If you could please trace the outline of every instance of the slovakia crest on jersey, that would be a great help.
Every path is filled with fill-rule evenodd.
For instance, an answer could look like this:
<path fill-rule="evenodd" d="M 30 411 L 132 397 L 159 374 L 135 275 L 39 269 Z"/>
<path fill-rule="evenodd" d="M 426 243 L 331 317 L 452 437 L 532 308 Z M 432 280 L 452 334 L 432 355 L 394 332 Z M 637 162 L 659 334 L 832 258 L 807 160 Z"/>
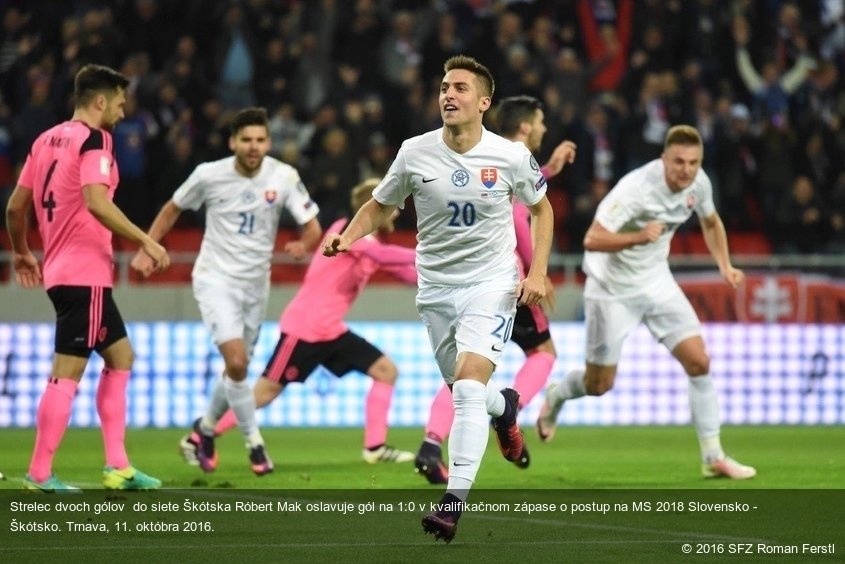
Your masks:
<path fill-rule="evenodd" d="M 482 183 L 487 189 L 492 188 L 496 184 L 498 177 L 498 172 L 497 168 L 492 167 L 488 168 L 481 168 L 480 175 Z"/>
<path fill-rule="evenodd" d="M 274 203 L 277 197 L 277 191 L 273 190 L 265 190 L 264 194 L 265 200 L 268 204 L 270 204 Z"/>

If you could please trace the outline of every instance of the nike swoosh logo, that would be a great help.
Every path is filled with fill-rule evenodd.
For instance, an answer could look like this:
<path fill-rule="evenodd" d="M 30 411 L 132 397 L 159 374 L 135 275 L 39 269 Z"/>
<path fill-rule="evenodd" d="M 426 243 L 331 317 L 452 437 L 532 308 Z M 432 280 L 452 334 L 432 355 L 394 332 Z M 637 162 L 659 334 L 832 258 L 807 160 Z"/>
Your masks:
<path fill-rule="evenodd" d="M 428 183 L 433 181 L 437 179 L 435 178 L 423 178 L 422 181 L 424 183 Z"/>
<path fill-rule="evenodd" d="M 493 345 L 492 347 L 491 345 L 491 349 L 496 352 L 502 352 L 503 348 L 504 345 L 498 345 L 498 347 L 497 349 L 497 345 Z"/>
<path fill-rule="evenodd" d="M 460 464 L 456 462 L 453 462 L 453 466 L 458 467 L 462 467 L 471 465 L 468 463 L 464 464 Z"/>

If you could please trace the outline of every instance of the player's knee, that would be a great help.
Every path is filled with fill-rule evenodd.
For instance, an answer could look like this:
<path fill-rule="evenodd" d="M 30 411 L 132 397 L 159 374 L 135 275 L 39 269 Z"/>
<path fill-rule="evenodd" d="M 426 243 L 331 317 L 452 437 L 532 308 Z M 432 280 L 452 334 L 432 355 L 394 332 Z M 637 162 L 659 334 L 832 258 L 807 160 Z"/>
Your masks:
<path fill-rule="evenodd" d="M 239 381 L 246 379 L 248 362 L 245 356 L 236 356 L 226 359 L 225 364 L 226 372 L 227 376 L 233 380 Z"/>
<path fill-rule="evenodd" d="M 600 396 L 611 390 L 613 386 L 613 381 L 600 379 L 595 380 L 587 379 L 585 382 L 585 388 L 589 396 Z"/>
<path fill-rule="evenodd" d="M 392 385 L 394 384 L 398 376 L 398 370 L 395 364 L 385 356 L 381 356 L 370 368 L 367 374 L 374 379 L 373 380 Z"/>
<path fill-rule="evenodd" d="M 535 351 L 549 354 L 556 357 L 556 350 L 554 346 L 553 341 L 549 339 L 538 346 Z"/>
<path fill-rule="evenodd" d="M 684 369 L 689 376 L 701 376 L 709 373 L 710 367 L 710 361 L 709 356 L 705 353 L 685 360 Z"/>
<path fill-rule="evenodd" d="M 131 370 L 133 366 L 135 358 L 135 353 L 128 339 L 125 338 L 120 340 L 106 349 L 101 353 L 107 367 L 118 370 Z"/>

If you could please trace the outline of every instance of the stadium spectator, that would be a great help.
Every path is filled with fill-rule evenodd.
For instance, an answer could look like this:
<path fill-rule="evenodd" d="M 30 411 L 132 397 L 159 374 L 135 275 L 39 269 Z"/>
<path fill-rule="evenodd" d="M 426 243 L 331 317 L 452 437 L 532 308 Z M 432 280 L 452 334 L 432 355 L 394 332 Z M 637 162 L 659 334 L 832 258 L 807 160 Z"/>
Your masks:
<path fill-rule="evenodd" d="M 813 181 L 808 176 L 797 176 L 792 182 L 792 189 L 783 196 L 776 211 L 776 226 L 773 232 L 776 234 L 775 247 L 780 253 L 818 253 L 822 251 L 827 238 L 826 230 L 829 222 L 827 205 L 820 196 Z"/>
<path fill-rule="evenodd" d="M 827 252 L 834 254 L 841 254 L 845 253 L 845 172 L 839 173 L 839 175 L 831 191 L 830 204 L 829 227 L 830 237 L 826 248 Z"/>
<path fill-rule="evenodd" d="M 543 307 L 554 310 L 554 288 L 550 279 L 546 276 L 546 294 L 543 305 L 519 305 L 516 310 L 511 340 L 523 350 L 526 360 L 515 376 L 513 388 L 518 392 L 520 410 L 527 405 L 546 384 L 556 358 L 556 351 L 549 332 L 549 321 Z M 453 422 L 454 412 L 449 386 L 444 384 L 433 400 L 423 442 L 418 450 L 415 463 L 417 471 L 431 483 L 448 483 L 448 471 L 442 459 L 441 445 L 448 435 Z M 530 151 L 535 152 L 540 148 L 546 129 L 542 104 L 537 98 L 526 96 L 503 98 L 495 110 L 496 129 L 504 138 L 524 144 Z M 525 275 L 531 264 L 533 255 L 530 231 L 530 212 L 524 204 L 518 201 L 513 204 L 513 215 L 521 276 Z M 572 142 L 562 141 L 555 149 L 550 160 L 540 170 L 544 178 L 550 179 L 560 173 L 565 165 L 574 161 L 576 148 Z M 512 461 L 517 467 L 526 468 L 530 465 L 530 455 L 524 447 L 518 458 Z"/>
<path fill-rule="evenodd" d="M 572 247 L 583 252 L 583 236 L 587 231 L 592 223 L 596 211 L 601 200 L 606 196 L 610 189 L 610 183 L 604 180 L 594 179 L 590 185 L 589 189 L 575 196 L 573 200 L 572 209 L 566 223 Z"/>
<path fill-rule="evenodd" d="M 753 95 L 755 102 L 754 110 L 758 116 L 767 119 L 789 119 L 789 98 L 805 81 L 810 70 L 816 67 L 816 62 L 808 53 L 806 39 L 802 36 L 795 38 L 800 49 L 800 54 L 792 67 L 783 73 L 777 62 L 772 60 L 765 62 L 760 73 L 755 68 L 747 48 L 751 32 L 748 22 L 739 17 L 734 20 L 733 33 L 736 44 L 736 66 L 747 90 Z"/>
<path fill-rule="evenodd" d="M 584 176 L 589 179 L 596 179 L 608 182 L 613 182 L 621 175 L 618 171 L 623 165 L 623 158 L 619 148 L 620 137 L 613 131 L 608 110 L 597 102 L 590 104 L 584 123 L 577 121 L 573 123 L 572 130 L 569 136 L 581 148 L 579 161 L 584 165 L 575 164 L 578 169 L 582 167 L 585 171 Z"/>
<path fill-rule="evenodd" d="M 697 130 L 682 124 L 667 131 L 664 155 L 623 177 L 598 207 L 595 218 L 584 238 L 584 270 L 588 277 L 585 286 L 586 344 L 586 368 L 570 371 L 560 382 L 550 384 L 537 423 L 538 436 L 544 441 L 552 440 L 559 413 L 565 402 L 587 395 L 600 396 L 613 387 L 623 343 L 630 331 L 643 321 L 655 338 L 677 358 L 688 375 L 690 408 L 700 445 L 703 476 L 708 477 L 725 476 L 734 479 L 746 479 L 755 476 L 757 471 L 726 456 L 721 445 L 717 394 L 709 373 L 709 361 L 701 335 L 700 323 L 690 303 L 673 278 L 666 259 L 675 230 L 695 212 L 698 217 L 709 249 L 727 283 L 736 288 L 744 281 L 744 273 L 731 265 L 725 229 L 713 203 L 710 180 L 702 169 L 702 142 Z"/>
<path fill-rule="evenodd" d="M 284 101 L 291 100 L 289 81 L 295 69 L 296 63 L 288 54 L 287 45 L 283 37 L 274 37 L 266 44 L 263 55 L 258 59 L 255 85 L 256 97 L 258 104 L 264 107 L 273 107 Z"/>
<path fill-rule="evenodd" d="M 255 76 L 257 53 L 254 33 L 243 13 L 243 9 L 239 3 L 230 3 L 224 11 L 222 32 L 217 39 L 215 57 L 215 68 L 220 69 L 217 85 L 218 96 L 225 108 L 247 107 L 255 105 L 255 93 L 253 83 Z"/>
<path fill-rule="evenodd" d="M 568 48 L 562 48 L 556 57 L 550 79 L 551 78 L 556 86 L 560 97 L 568 103 L 573 105 L 577 114 L 581 114 L 585 111 L 588 95 L 587 83 L 596 69 L 595 65 L 585 66 L 574 49 Z"/>
<path fill-rule="evenodd" d="M 39 67 L 34 66 L 29 69 L 27 81 L 30 91 L 29 99 L 24 107 L 18 112 L 13 120 L 13 126 L 18 143 L 17 149 L 22 152 L 15 155 L 20 160 L 26 157 L 26 152 L 36 138 L 45 130 L 49 128 L 51 123 L 55 123 L 56 115 L 50 103 L 49 97 L 51 77 L 43 73 Z"/>
<path fill-rule="evenodd" d="M 157 489 L 162 482 L 131 466 L 125 449 L 126 391 L 134 355 L 123 321 L 112 296 L 113 274 L 112 232 L 141 245 L 139 252 L 148 259 L 150 272 L 166 269 L 170 261 L 166 250 L 135 225 L 112 202 L 118 179 L 118 168 L 111 151 L 112 141 L 110 131 L 122 117 L 128 79 L 110 68 L 88 64 L 76 74 L 74 93 L 77 106 L 71 120 L 60 123 L 41 134 L 33 145 L 7 206 L 7 227 L 11 240 L 16 281 L 26 289 L 42 285 L 42 272 L 27 243 L 27 222 L 33 207 L 44 246 L 43 284 L 56 312 L 55 351 L 50 376 L 38 406 L 36 438 L 31 463 L 23 483 L 25 489 L 53 492 L 79 491 L 52 473 L 52 463 L 70 419 L 73 400 L 92 351 L 96 351 L 105 362 L 96 393 L 96 403 L 104 441 L 106 465 L 101 476 L 106 489 Z"/>
<path fill-rule="evenodd" d="M 313 256 L 300 288 L 281 314 L 279 339 L 261 377 L 256 382 L 253 390 L 257 409 L 264 407 L 276 398 L 289 383 L 303 383 L 318 365 L 322 365 L 339 378 L 356 369 L 373 380 L 365 402 L 365 418 L 363 460 L 371 464 L 382 462 L 395 463 L 411 462 L 414 458 L 413 452 L 400 450 L 386 444 L 388 429 L 388 414 L 398 371 L 392 360 L 370 342 L 351 331 L 344 321 L 344 317 L 373 274 L 382 271 L 392 275 L 404 283 L 416 285 L 415 249 L 383 243 L 380 239 L 392 231 L 396 212 L 382 223 L 377 232 L 354 243 L 346 254 L 332 261 L 318 252 Z M 351 189 L 350 207 L 354 213 L 370 199 L 379 179 L 370 179 Z M 218 437 L 237 424 L 233 411 L 228 410 L 216 424 L 215 432 Z M 182 450 L 187 462 L 198 464 L 197 445 L 187 442 L 188 448 Z M 341 218 L 331 224 L 328 231 L 334 233 L 341 231 L 349 218 Z"/>
<path fill-rule="evenodd" d="M 437 15 L 434 32 L 424 42 L 422 46 L 421 77 L 423 84 L 428 85 L 439 78 L 441 70 L 439 63 L 442 61 L 466 51 L 468 47 L 468 39 L 463 33 L 459 33 L 455 15 L 449 12 L 444 12 Z"/>
<path fill-rule="evenodd" d="M 163 73 L 176 88 L 179 96 L 193 109 L 198 110 L 204 101 L 210 97 L 212 88 L 207 78 L 208 72 L 203 61 L 197 54 L 197 44 L 195 38 L 191 35 L 183 35 L 177 40 L 175 53 L 165 62 Z M 273 75 L 266 69 L 259 68 L 259 73 L 266 72 L 263 84 L 273 84 Z"/>
<path fill-rule="evenodd" d="M 759 150 L 758 159 L 761 164 L 757 197 L 768 220 L 767 227 L 771 235 L 777 230 L 772 221 L 775 215 L 777 206 L 782 198 L 791 188 L 792 181 L 797 173 L 797 162 L 800 150 L 797 132 L 791 128 L 786 114 L 778 114 L 762 122 L 762 130 L 759 136 Z"/>
<path fill-rule="evenodd" d="M 314 199 L 320 207 L 320 219 L 322 224 L 333 223 L 337 218 L 349 216 L 348 206 L 349 198 L 346 179 L 358 179 L 358 167 L 356 155 L 350 146 L 347 132 L 341 127 L 333 127 L 326 132 L 322 139 L 321 150 L 314 158 L 309 183 Z"/>
<path fill-rule="evenodd" d="M 147 183 L 148 173 L 147 169 L 150 147 L 147 142 L 158 130 L 155 121 L 149 113 L 138 109 L 137 102 L 133 97 L 128 97 L 124 107 L 124 118 L 115 128 L 113 133 L 115 157 L 120 164 L 122 190 L 116 194 L 115 199 L 117 206 L 124 210 L 130 220 L 139 225 L 148 226 L 155 214 L 154 199 L 150 195 L 150 187 Z"/>
<path fill-rule="evenodd" d="M 185 209 L 197 210 L 204 205 L 207 225 L 192 275 L 194 294 L 204 322 L 223 357 L 225 370 L 216 381 L 205 415 L 195 421 L 192 433 L 182 441 L 182 447 L 196 449 L 200 466 L 204 472 L 214 472 L 218 461 L 214 443 L 214 427 L 228 407 L 233 410 L 245 439 L 253 472 L 258 475 L 269 473 L 273 468 L 255 418 L 255 404 L 246 378 L 248 366 L 266 310 L 270 279 L 270 265 L 280 215 L 285 208 L 302 228 L 301 239 L 285 244 L 285 251 L 298 260 L 306 257 L 308 251 L 316 246 L 322 231 L 316 219 L 318 210 L 294 169 L 267 155 L 270 147 L 267 113 L 262 109 L 248 108 L 237 113 L 232 123 L 229 144 L 233 156 L 199 165 L 159 212 L 149 230 L 150 237 L 158 242 L 167 234 Z M 152 264 L 148 257 L 138 253 L 132 260 L 133 267 L 146 276 L 152 273 Z"/>
<path fill-rule="evenodd" d="M 577 8 L 580 27 L 589 62 L 600 66 L 589 83 L 593 92 L 611 92 L 617 89 L 621 83 L 628 68 L 628 55 L 631 43 L 634 5 L 633 0 L 619 0 L 618 9 L 613 3 L 605 1 L 593 2 L 586 0 L 579 0 Z"/>
<path fill-rule="evenodd" d="M 384 81 L 388 84 L 401 88 L 413 82 L 419 75 L 419 69 L 421 58 L 418 39 L 416 35 L 419 30 L 415 29 L 416 17 L 413 12 L 401 10 L 391 15 L 391 28 L 382 41 L 380 55 L 382 60 L 381 67 Z"/>
<path fill-rule="evenodd" d="M 517 300 L 523 305 L 536 305 L 543 299 L 554 217 L 545 193 L 545 181 L 534 158 L 523 144 L 513 143 L 482 128 L 482 117 L 490 106 L 495 84 L 488 69 L 470 57 L 458 56 L 446 60 L 439 98 L 443 127 L 405 141 L 389 172 L 341 234 L 331 233 L 324 239 L 323 252 L 329 257 L 347 251 L 353 243 L 373 231 L 413 194 L 418 221 L 417 267 L 419 275 L 418 310 L 428 330 L 435 357 L 445 382 L 452 385 L 455 416 L 449 447 L 450 471 L 447 488 L 438 510 L 423 517 L 423 530 L 449 542 L 455 536 L 461 503 L 466 500 L 484 454 L 490 414 L 502 454 L 510 461 L 519 458 L 525 446 L 516 421 L 519 395 L 512 389 L 496 390 L 487 386 L 510 333 Z M 528 276 L 520 282 L 514 255 L 515 243 L 511 201 L 512 196 L 528 204 L 531 212 L 534 255 Z M 501 240 L 502 245 L 489 245 L 490 240 Z M 502 163 L 496 168 L 489 167 L 491 162 Z"/>
<path fill-rule="evenodd" d="M 758 162 L 759 150 L 758 139 L 753 135 L 750 110 L 743 104 L 739 103 L 730 106 L 727 117 L 721 120 L 722 137 L 712 156 L 704 155 L 715 160 L 715 168 L 718 179 L 720 203 L 723 220 L 727 228 L 749 229 L 762 227 L 759 209 L 752 209 L 748 202 L 756 202 L 755 193 L 758 182 L 760 164 Z"/>
<path fill-rule="evenodd" d="M 380 77 L 378 58 L 379 51 L 385 31 L 385 26 L 379 13 L 375 0 L 355 0 L 352 14 L 347 25 L 338 27 L 335 33 L 333 49 L 333 60 L 342 65 L 346 65 L 357 70 L 360 74 L 360 82 L 363 88 L 372 90 L 379 85 Z"/>

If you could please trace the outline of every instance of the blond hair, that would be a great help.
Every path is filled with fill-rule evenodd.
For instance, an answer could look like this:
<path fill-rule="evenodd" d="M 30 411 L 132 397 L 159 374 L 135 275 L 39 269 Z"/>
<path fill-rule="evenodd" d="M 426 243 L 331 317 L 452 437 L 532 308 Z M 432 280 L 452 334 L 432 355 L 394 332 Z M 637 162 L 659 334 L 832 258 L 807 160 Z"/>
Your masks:
<path fill-rule="evenodd" d="M 666 135 L 664 145 L 664 150 L 668 149 L 671 145 L 680 145 L 689 146 L 693 145 L 703 147 L 702 139 L 696 128 L 688 125 L 678 125 L 670 128 Z"/>
<path fill-rule="evenodd" d="M 352 213 L 355 214 L 372 196 L 372 192 L 380 182 L 382 180 L 378 178 L 368 178 L 352 188 L 350 201 L 352 209 Z"/>

